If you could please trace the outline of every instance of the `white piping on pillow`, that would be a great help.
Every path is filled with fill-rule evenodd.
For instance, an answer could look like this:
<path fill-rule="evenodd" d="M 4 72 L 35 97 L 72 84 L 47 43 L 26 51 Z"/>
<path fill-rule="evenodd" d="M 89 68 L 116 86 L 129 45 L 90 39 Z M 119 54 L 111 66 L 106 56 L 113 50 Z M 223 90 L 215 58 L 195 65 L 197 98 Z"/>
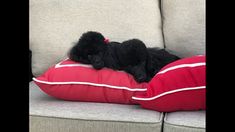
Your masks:
<path fill-rule="evenodd" d="M 100 84 L 88 82 L 52 82 L 42 81 L 35 78 L 32 79 L 35 81 L 41 83 L 52 85 L 56 85 L 71 84 L 75 84 L 88 85 L 102 87 L 104 87 L 116 89 L 121 89 L 131 91 L 145 91 L 148 89 L 146 88 L 143 89 L 139 88 L 130 88 L 122 86 L 116 86 L 105 84 Z"/>
<path fill-rule="evenodd" d="M 202 63 L 198 63 L 186 64 L 182 64 L 170 67 L 163 70 L 157 73 L 155 76 L 159 74 L 162 74 L 167 72 L 173 70 L 186 67 L 192 67 L 203 66 L 207 64 L 204 62 L 200 62 Z"/>
<path fill-rule="evenodd" d="M 66 64 L 62 65 L 61 63 L 62 63 L 70 58 L 66 58 L 66 59 L 62 61 L 55 65 L 55 68 L 68 67 L 72 67 L 76 66 L 85 67 L 92 68 L 92 65 L 82 64 Z"/>
<path fill-rule="evenodd" d="M 134 97 L 133 95 L 132 99 L 146 101 L 153 100 L 163 96 L 166 95 L 178 92 L 182 91 L 193 90 L 205 89 L 207 87 L 205 86 L 200 86 L 196 87 L 191 87 L 178 89 L 165 92 L 161 94 L 157 95 L 153 97 L 148 98 L 144 98 Z"/>
<path fill-rule="evenodd" d="M 60 64 L 67 60 L 70 58 L 66 58 L 66 59 L 55 65 L 55 68 L 69 67 L 80 67 L 93 68 L 93 66 L 89 64 L 80 64 L 82 63 L 76 64 Z M 128 73 L 122 70 L 114 70 L 117 72 L 121 72 Z M 104 67 L 104 69 L 110 69 L 105 67 Z"/>
<path fill-rule="evenodd" d="M 56 64 L 55 67 L 55 68 L 68 67 L 73 67 L 77 66 L 82 67 L 92 68 L 92 66 L 91 65 L 81 64 L 68 64 L 62 65 L 59 63 L 60 64 Z"/>

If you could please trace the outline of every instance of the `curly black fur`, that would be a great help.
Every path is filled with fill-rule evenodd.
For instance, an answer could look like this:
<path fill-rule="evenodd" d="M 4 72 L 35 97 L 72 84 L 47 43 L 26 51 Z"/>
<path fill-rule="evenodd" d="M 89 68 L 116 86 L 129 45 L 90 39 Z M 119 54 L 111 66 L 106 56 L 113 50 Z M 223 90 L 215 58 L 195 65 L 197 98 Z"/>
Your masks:
<path fill-rule="evenodd" d="M 164 66 L 167 64 L 179 59 L 180 58 L 167 52 L 166 50 L 157 48 L 147 48 L 141 40 L 137 39 L 132 39 L 125 41 L 121 43 L 117 42 L 104 42 L 105 38 L 102 34 L 97 32 L 90 31 L 83 34 L 75 45 L 71 49 L 68 56 L 71 60 L 87 64 L 91 64 L 95 69 L 100 69 L 104 67 L 110 68 L 116 70 L 123 70 L 133 75 L 137 82 L 146 82 L 150 81 L 153 76 Z"/>

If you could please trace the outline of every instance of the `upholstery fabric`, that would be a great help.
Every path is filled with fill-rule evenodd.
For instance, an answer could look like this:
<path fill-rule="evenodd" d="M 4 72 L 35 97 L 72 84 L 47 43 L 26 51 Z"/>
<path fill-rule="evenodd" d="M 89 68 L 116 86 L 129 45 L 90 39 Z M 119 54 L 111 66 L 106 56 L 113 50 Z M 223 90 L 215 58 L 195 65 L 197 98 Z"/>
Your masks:
<path fill-rule="evenodd" d="M 177 55 L 181 57 L 187 57 L 195 55 L 204 54 L 205 54 L 205 0 L 162 0 L 161 4 L 161 8 L 163 16 L 163 32 L 165 45 L 167 49 L 168 49 Z"/>
<path fill-rule="evenodd" d="M 166 113 L 164 119 L 164 132 L 205 132 L 205 111 L 182 111 L 178 112 Z"/>
<path fill-rule="evenodd" d="M 47 69 L 51 65 L 56 63 L 65 58 L 69 49 L 78 39 L 83 33 L 89 30 L 98 31 L 100 32 L 111 41 L 117 41 L 121 42 L 128 39 L 134 38 L 138 38 L 145 42 L 147 46 L 152 47 L 154 46 L 163 47 L 163 42 L 161 26 L 161 18 L 158 0 L 133 0 L 129 1 L 125 0 L 112 0 L 114 1 L 106 0 L 60 0 L 30 0 L 30 46 L 33 53 L 32 60 L 32 70 L 34 75 L 37 76 Z"/>
<path fill-rule="evenodd" d="M 133 122 L 135 123 L 129 122 L 110 121 L 90 120 L 84 120 L 78 119 L 74 120 L 66 118 L 54 118 L 48 117 L 34 116 L 30 116 L 30 132 L 161 132 L 161 123 L 143 123 Z"/>
<path fill-rule="evenodd" d="M 46 130 L 52 132 L 57 132 L 68 131 L 72 132 L 93 131 L 101 132 L 116 131 L 132 132 L 141 131 L 139 132 L 153 131 L 160 132 L 163 118 L 163 113 L 161 113 L 154 111 L 142 109 L 137 105 L 124 105 L 118 104 L 98 103 L 78 102 L 66 101 L 58 100 L 49 96 L 45 95 L 35 83 L 31 82 L 30 85 L 30 132 L 42 132 Z"/>

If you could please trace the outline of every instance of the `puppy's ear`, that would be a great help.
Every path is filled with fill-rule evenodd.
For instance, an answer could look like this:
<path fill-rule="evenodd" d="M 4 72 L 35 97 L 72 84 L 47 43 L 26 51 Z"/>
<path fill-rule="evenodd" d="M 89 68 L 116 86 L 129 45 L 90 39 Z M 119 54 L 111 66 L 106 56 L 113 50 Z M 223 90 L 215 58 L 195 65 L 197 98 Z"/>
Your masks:
<path fill-rule="evenodd" d="M 73 46 L 69 51 L 67 54 L 69 59 L 74 60 L 72 61 L 77 61 L 78 63 L 79 59 L 79 56 L 77 48 L 77 46 Z"/>

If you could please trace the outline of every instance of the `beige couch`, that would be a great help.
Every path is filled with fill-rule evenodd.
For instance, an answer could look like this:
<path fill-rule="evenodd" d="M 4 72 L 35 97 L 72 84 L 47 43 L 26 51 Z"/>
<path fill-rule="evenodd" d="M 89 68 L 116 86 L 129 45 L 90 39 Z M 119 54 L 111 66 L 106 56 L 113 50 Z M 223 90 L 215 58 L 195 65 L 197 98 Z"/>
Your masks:
<path fill-rule="evenodd" d="M 205 0 L 30 0 L 30 48 L 32 51 L 32 72 L 36 77 L 43 73 L 50 66 L 58 62 L 67 57 L 67 52 L 73 43 L 77 41 L 81 34 L 89 30 L 98 31 L 102 33 L 112 41 L 123 41 L 132 38 L 138 38 L 144 41 L 149 48 L 155 46 L 167 49 L 180 57 L 186 57 L 199 54 L 205 54 Z M 205 111 L 183 111 L 168 113 L 162 113 L 144 109 L 137 105 L 128 105 L 85 102 L 73 102 L 58 100 L 48 96 L 44 93 L 32 82 L 30 82 L 30 132 L 126 132 L 205 132 Z"/>

